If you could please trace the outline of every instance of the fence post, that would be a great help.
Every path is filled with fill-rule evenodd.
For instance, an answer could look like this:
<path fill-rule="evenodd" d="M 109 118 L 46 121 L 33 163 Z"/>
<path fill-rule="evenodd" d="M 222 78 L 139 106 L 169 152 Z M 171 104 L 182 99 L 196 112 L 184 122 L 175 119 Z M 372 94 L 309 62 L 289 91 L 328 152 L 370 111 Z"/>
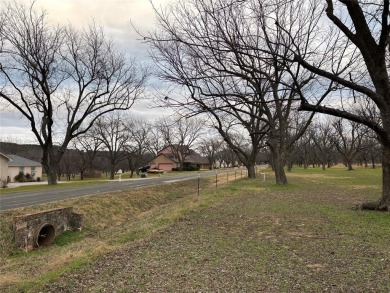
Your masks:
<path fill-rule="evenodd" d="M 197 186 L 198 188 L 197 193 L 199 197 L 200 194 L 200 174 L 198 171 L 198 186 Z"/>

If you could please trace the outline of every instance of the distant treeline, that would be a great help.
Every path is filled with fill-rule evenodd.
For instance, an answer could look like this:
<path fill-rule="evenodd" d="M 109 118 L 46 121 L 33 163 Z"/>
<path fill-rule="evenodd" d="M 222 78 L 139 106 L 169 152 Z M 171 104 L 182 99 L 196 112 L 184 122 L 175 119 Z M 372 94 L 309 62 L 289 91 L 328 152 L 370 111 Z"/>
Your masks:
<path fill-rule="evenodd" d="M 42 150 L 40 146 L 39 145 L 27 144 L 21 144 L 6 142 L 0 142 L 0 152 L 6 155 L 9 154 L 20 156 L 37 162 L 41 162 L 42 154 Z"/>

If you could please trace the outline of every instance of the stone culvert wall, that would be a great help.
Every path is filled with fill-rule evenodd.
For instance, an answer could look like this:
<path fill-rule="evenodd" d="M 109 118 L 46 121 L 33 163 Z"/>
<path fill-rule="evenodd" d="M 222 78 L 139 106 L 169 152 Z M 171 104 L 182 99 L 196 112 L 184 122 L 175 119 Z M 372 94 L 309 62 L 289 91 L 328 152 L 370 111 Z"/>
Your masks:
<path fill-rule="evenodd" d="M 81 230 L 84 220 L 84 215 L 73 212 L 73 207 L 68 207 L 66 208 L 62 208 L 42 211 L 35 213 L 19 216 L 14 218 L 14 235 L 16 247 L 28 251 L 38 247 L 47 246 L 51 244 L 56 236 L 67 230 Z"/>

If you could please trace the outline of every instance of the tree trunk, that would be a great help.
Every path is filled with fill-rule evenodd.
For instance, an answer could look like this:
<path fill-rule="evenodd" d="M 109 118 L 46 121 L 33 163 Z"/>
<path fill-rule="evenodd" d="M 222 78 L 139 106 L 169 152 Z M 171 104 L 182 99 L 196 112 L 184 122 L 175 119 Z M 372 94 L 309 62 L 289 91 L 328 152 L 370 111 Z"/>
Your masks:
<path fill-rule="evenodd" d="M 390 211 L 390 145 L 388 146 L 382 146 L 382 195 L 379 201 L 363 203 L 360 206 L 361 209 L 373 210 L 386 211 Z"/>
<path fill-rule="evenodd" d="M 253 179 L 257 178 L 256 177 L 255 166 L 254 162 L 253 164 L 248 164 L 246 167 L 248 171 L 248 178 Z"/>
<path fill-rule="evenodd" d="M 80 180 L 84 180 L 84 171 L 81 171 L 80 174 Z"/>
<path fill-rule="evenodd" d="M 287 164 L 287 171 L 290 172 L 292 171 L 293 164 L 290 160 Z"/>
<path fill-rule="evenodd" d="M 278 151 L 274 151 L 272 156 L 273 156 L 274 169 L 276 182 L 277 185 L 287 185 L 288 183 L 286 175 L 284 169 L 285 162 L 284 155 L 279 153 Z"/>
<path fill-rule="evenodd" d="M 56 185 L 58 184 L 57 179 L 57 172 L 52 170 L 47 170 L 49 171 L 46 171 L 48 179 L 48 185 Z"/>
<path fill-rule="evenodd" d="M 390 210 L 390 146 L 383 146 L 382 149 L 382 189 L 382 195 L 378 208 L 380 210 Z"/>
<path fill-rule="evenodd" d="M 326 171 L 324 170 L 326 170 L 326 166 L 325 162 L 323 163 L 322 164 L 322 170 Z"/>
<path fill-rule="evenodd" d="M 53 154 L 49 155 L 49 151 L 44 149 L 43 150 L 43 154 L 41 163 L 47 175 L 48 185 L 56 185 L 57 183 L 57 179 L 58 165 L 57 161 L 53 156 Z"/>
<path fill-rule="evenodd" d="M 347 161 L 347 163 L 348 171 L 349 171 L 353 170 L 352 163 L 351 161 Z"/>
<path fill-rule="evenodd" d="M 114 180 L 115 172 L 115 164 L 113 163 L 111 163 L 110 168 L 110 180 Z"/>

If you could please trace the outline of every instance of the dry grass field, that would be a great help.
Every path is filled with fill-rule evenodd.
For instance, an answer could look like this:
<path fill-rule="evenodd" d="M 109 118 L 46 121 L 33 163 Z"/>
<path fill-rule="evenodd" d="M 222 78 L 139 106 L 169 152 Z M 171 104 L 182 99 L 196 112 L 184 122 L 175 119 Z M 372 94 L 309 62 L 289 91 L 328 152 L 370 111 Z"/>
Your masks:
<path fill-rule="evenodd" d="M 27 209 L 0 214 L 1 244 L 0 292 L 390 292 L 390 214 L 355 210 L 355 206 L 363 201 L 378 199 L 380 192 L 380 170 L 358 168 L 354 171 L 347 171 L 343 168 L 333 168 L 325 171 L 318 169 L 295 169 L 288 174 L 290 186 L 275 186 L 271 171 L 267 171 L 266 181 L 244 179 L 219 185 L 219 190 L 213 189 L 213 177 L 209 182 L 203 181 L 200 196 L 197 195 L 195 181 L 165 185 L 161 188 L 151 188 L 95 197 L 87 197 L 61 203 L 56 205 L 70 205 L 86 215 L 86 224 L 82 232 L 68 232 L 58 237 L 52 246 L 27 253 L 12 249 L 11 232 L 7 233 L 13 215 L 27 211 Z M 40 208 L 56 207 L 52 204 Z"/>

